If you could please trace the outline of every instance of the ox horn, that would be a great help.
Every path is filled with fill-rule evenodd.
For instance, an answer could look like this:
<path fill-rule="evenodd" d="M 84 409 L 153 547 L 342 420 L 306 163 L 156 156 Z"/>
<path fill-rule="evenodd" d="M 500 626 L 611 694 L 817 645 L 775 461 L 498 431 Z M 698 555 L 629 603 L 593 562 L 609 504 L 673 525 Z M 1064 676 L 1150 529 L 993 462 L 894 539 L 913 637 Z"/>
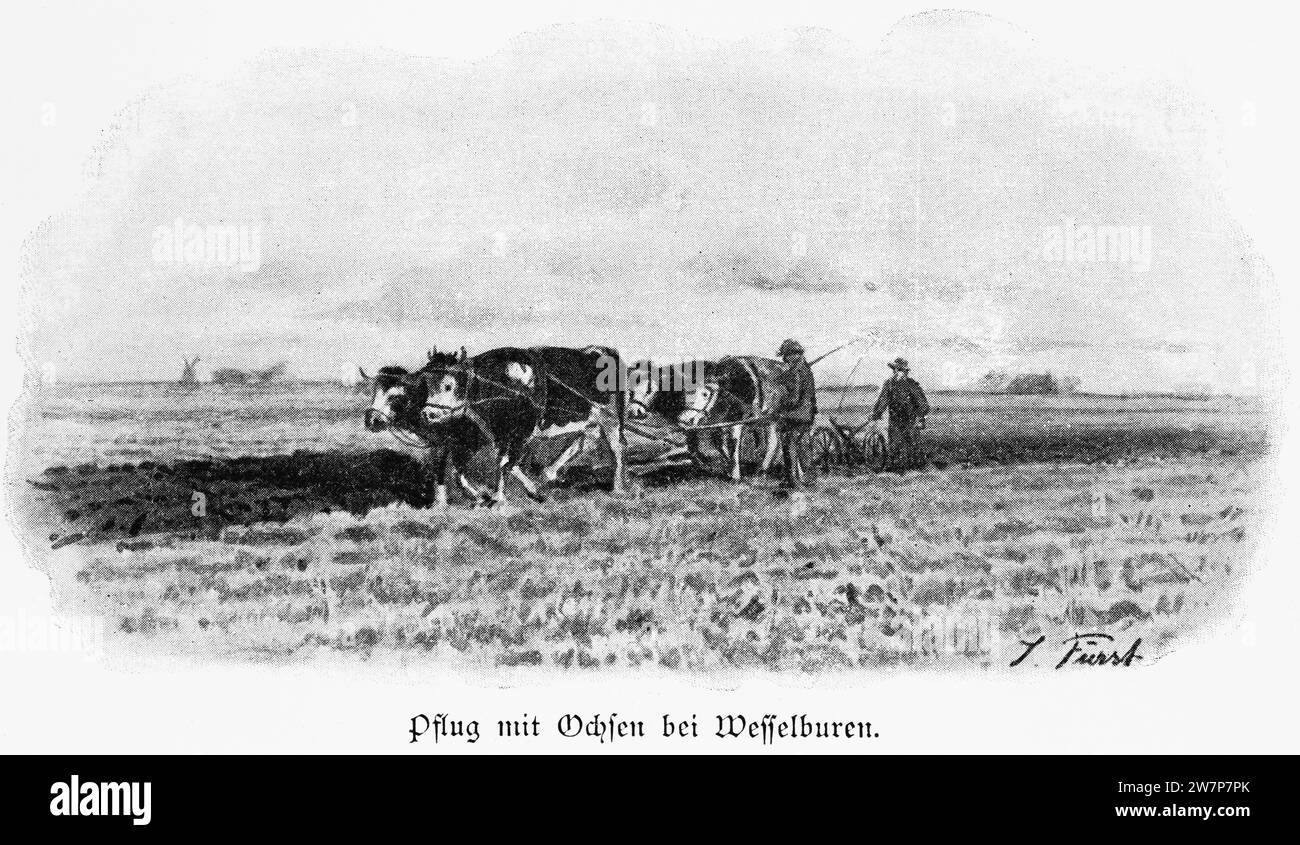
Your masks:
<path fill-rule="evenodd" d="M 372 377 L 365 373 L 364 369 L 358 366 L 358 371 L 363 380 L 368 381 L 373 381 Z"/>

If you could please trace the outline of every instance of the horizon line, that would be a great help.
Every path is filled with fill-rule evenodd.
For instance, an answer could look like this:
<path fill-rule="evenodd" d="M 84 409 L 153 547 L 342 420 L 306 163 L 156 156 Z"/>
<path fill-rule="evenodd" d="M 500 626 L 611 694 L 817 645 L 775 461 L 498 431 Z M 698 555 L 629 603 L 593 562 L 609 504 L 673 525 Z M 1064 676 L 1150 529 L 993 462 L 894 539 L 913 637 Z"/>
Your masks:
<path fill-rule="evenodd" d="M 1262 393 L 1236 393 L 1225 390 L 1198 391 L 1173 388 L 1155 388 L 1118 392 L 1079 390 L 1055 394 L 1010 393 L 1003 391 L 987 391 L 968 386 L 940 386 L 929 389 L 932 394 L 949 394 L 1043 396 L 1070 396 L 1112 398 L 1186 398 L 1190 399 L 1239 398 L 1253 399 L 1263 397 Z M 92 387 L 107 386 L 166 386 L 200 388 L 211 386 L 243 388 L 273 388 L 277 386 L 306 385 L 327 385 L 352 389 L 361 382 L 348 383 L 341 380 L 321 377 L 282 379 L 269 382 L 253 382 L 241 384 L 221 384 L 209 380 L 186 385 L 174 379 L 140 379 L 65 381 L 50 385 L 56 388 L 60 386 Z M 818 390 L 860 390 L 879 391 L 879 386 L 871 383 L 855 384 L 833 382 L 816 386 Z"/>

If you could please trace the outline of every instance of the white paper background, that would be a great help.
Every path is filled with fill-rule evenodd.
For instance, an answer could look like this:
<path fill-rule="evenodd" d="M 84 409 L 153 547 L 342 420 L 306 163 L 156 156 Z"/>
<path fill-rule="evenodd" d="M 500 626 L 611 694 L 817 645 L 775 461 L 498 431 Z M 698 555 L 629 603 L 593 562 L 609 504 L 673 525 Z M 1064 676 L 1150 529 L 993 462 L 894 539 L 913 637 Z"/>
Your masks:
<path fill-rule="evenodd" d="M 596 749 L 590 741 L 557 738 L 553 720 L 564 713 L 620 713 L 645 719 L 650 739 L 614 743 L 613 750 L 762 750 L 754 742 L 655 740 L 660 714 L 699 715 L 704 730 L 710 713 L 807 713 L 814 717 L 871 720 L 881 738 L 865 743 L 785 743 L 771 751 L 964 752 L 1296 752 L 1296 562 L 1287 527 L 1295 514 L 1296 449 L 1283 432 L 1275 438 L 1279 482 L 1271 499 L 1278 515 L 1236 620 L 1141 671 L 1015 675 L 859 672 L 847 679 L 757 676 L 732 691 L 709 690 L 666 672 L 658 676 L 519 675 L 511 688 L 475 686 L 424 661 L 405 668 L 393 658 L 363 662 L 352 657 L 289 667 L 92 661 L 78 654 L 0 650 L 0 752 L 453 752 L 463 744 L 406 746 L 408 719 L 416 712 L 480 719 L 486 731 L 476 751 Z M 372 3 L 122 3 L 94 12 L 88 2 L 5 8 L 5 184 L 0 195 L 8 304 L 17 294 L 17 255 L 25 235 L 79 196 L 83 161 L 118 110 L 147 89 L 187 75 L 222 77 L 262 49 L 275 46 L 378 46 L 415 54 L 471 57 L 499 48 L 510 36 L 554 22 L 614 18 L 655 21 L 725 40 L 799 24 L 824 26 L 871 45 L 899 18 L 930 7 L 913 3 L 630 3 L 390 4 Z M 1294 24 L 1279 5 L 1232 3 L 1208 9 L 1186 5 L 1091 2 L 1087 4 L 964 3 L 1016 24 L 1053 51 L 1096 66 L 1154 71 L 1186 84 L 1219 114 L 1231 207 L 1272 266 L 1281 289 L 1284 326 L 1296 315 L 1294 236 L 1295 77 Z M 28 568 L 8 527 L 0 530 L 0 615 L 31 621 L 51 614 L 46 578 Z M 495 719 L 542 715 L 545 738 L 507 742 L 492 737 Z M 12 350 L 0 379 L 0 401 L 9 409 L 20 389 L 21 366 Z M 14 308 L 0 306 L 0 337 L 17 337 Z M 40 123 L 45 103 L 58 106 L 56 126 Z M 1284 398 L 1287 420 L 1298 410 L 1293 391 Z M 1288 361 L 1296 361 L 1297 341 L 1287 341 Z"/>

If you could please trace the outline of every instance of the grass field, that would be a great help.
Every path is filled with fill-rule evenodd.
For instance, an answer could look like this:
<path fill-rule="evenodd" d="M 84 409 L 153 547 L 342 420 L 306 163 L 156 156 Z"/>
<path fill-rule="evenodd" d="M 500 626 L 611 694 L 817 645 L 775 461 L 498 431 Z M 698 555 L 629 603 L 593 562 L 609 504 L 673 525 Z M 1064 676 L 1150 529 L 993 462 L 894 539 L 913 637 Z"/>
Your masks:
<path fill-rule="evenodd" d="M 1005 666 L 1024 649 L 1019 642 L 1047 638 L 1021 671 L 1051 668 L 1075 633 L 1106 633 L 1119 651 L 1137 639 L 1147 664 L 1230 609 L 1251 561 L 1267 452 L 1263 409 L 1250 401 L 937 396 L 926 443 L 934 467 L 911 475 L 831 475 L 811 494 L 779 499 L 765 477 L 734 485 L 707 477 L 648 478 L 620 499 L 594 489 L 581 469 L 543 505 L 516 496 L 502 509 L 422 508 L 415 453 L 360 426 L 364 398 L 323 384 L 267 390 L 130 386 L 63 388 L 32 399 L 10 449 L 23 492 L 19 527 L 52 578 L 61 608 L 105 618 L 115 637 L 198 655 L 304 657 L 326 649 L 364 654 L 395 649 L 445 664 L 564 667 L 576 671 L 664 667 L 717 672 L 742 667 L 814 671 L 900 664 Z M 849 397 L 842 417 L 861 418 L 863 397 Z M 196 490 L 209 498 L 202 520 L 190 513 Z M 633 442 L 639 456 L 653 444 Z"/>

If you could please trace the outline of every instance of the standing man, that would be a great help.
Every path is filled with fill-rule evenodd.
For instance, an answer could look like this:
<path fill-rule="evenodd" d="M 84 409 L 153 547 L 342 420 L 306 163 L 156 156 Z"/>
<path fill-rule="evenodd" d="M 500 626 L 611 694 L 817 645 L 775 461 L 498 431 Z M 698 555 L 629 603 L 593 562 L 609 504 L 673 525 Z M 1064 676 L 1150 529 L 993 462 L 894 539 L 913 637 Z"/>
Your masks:
<path fill-rule="evenodd" d="M 804 349 L 796 340 L 786 339 L 777 351 L 787 367 L 780 380 L 785 393 L 777 415 L 777 429 L 782 451 L 783 469 L 782 489 L 793 489 L 801 484 L 810 487 L 816 483 L 815 472 L 810 459 L 810 433 L 817 412 L 814 377 L 810 366 L 804 357 Z"/>
<path fill-rule="evenodd" d="M 872 421 L 878 421 L 887 409 L 889 416 L 888 453 L 890 467 L 901 474 L 910 469 L 919 467 L 922 460 L 919 448 L 917 430 L 925 428 L 925 418 L 930 409 L 925 393 L 917 381 L 910 378 L 908 361 L 900 357 L 887 364 L 894 373 L 882 385 L 871 416 Z"/>

